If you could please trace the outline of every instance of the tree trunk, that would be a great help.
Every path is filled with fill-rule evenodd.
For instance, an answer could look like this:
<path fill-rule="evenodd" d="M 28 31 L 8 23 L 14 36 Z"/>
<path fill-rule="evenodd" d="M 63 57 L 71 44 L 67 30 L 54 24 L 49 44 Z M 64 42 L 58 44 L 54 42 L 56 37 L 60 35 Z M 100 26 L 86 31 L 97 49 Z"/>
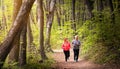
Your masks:
<path fill-rule="evenodd" d="M 84 23 L 85 19 L 85 4 L 83 0 L 81 0 L 82 6 L 81 11 L 82 11 L 81 15 L 82 23 Z"/>
<path fill-rule="evenodd" d="M 20 52 L 19 61 L 19 65 L 22 66 L 26 64 L 26 53 L 27 41 L 26 35 L 27 29 L 27 20 L 26 20 L 23 28 L 20 36 L 22 37 L 20 37 L 21 41 L 20 39 L 21 42 L 20 47 Z"/>
<path fill-rule="evenodd" d="M 44 17 L 43 4 L 43 0 L 37 0 L 37 6 L 38 18 L 38 22 L 40 25 L 40 42 L 39 40 L 40 44 L 40 53 L 42 60 L 48 59 L 47 58 L 47 57 L 45 53 L 44 46 L 44 32 L 43 34 L 44 30 Z"/>
<path fill-rule="evenodd" d="M 56 7 L 56 13 L 58 24 L 58 26 L 61 26 L 61 22 L 60 13 L 59 14 L 60 8 L 59 11 Z"/>
<path fill-rule="evenodd" d="M 85 5 L 86 3 L 89 14 L 89 18 L 90 20 L 93 16 L 92 9 L 93 11 L 93 5 L 94 1 L 89 0 L 85 0 Z"/>
<path fill-rule="evenodd" d="M 33 36 L 30 24 L 30 19 L 28 17 L 27 26 L 27 32 L 28 40 L 28 44 L 27 42 L 28 46 L 27 44 L 29 52 L 31 52 L 32 49 L 31 46 L 33 43 Z"/>
<path fill-rule="evenodd" d="M 111 18 L 111 23 L 115 23 L 115 15 L 113 11 L 114 11 L 112 0 L 108 0 L 109 8 L 110 8 Z"/>
<path fill-rule="evenodd" d="M 64 21 L 65 23 L 64 18 L 64 13 L 65 11 L 63 7 L 61 10 L 61 16 L 62 14 L 61 18 L 62 16 L 61 21 L 62 26 L 64 26 Z M 64 0 L 60 0 L 60 4 L 63 5 L 64 8 Z"/>
<path fill-rule="evenodd" d="M 58 6 L 57 7 L 59 8 L 54 8 L 57 10 L 55 11 L 56 13 L 58 24 L 58 26 L 61 26 L 61 11 L 60 0 L 57 0 L 56 3 Z"/>
<path fill-rule="evenodd" d="M 18 35 L 17 33 L 17 35 L 12 43 L 13 47 L 10 52 L 9 55 L 9 59 L 8 63 L 10 64 L 16 62 L 18 62 L 19 52 L 19 48 L 20 36 L 20 30 Z"/>
<path fill-rule="evenodd" d="M 2 67 L 8 54 L 12 48 L 13 46 L 12 47 L 12 42 L 13 42 L 15 38 L 18 33 L 18 31 L 19 31 L 23 28 L 24 24 L 23 24 L 26 19 L 28 18 L 28 14 L 30 11 L 33 4 L 35 0 L 28 0 L 24 3 L 23 3 L 19 13 L 18 13 L 17 17 L 14 22 L 14 24 L 10 30 L 7 36 L 3 42 L 4 43 L 0 44 L 0 69 Z"/>
<path fill-rule="evenodd" d="M 100 12 L 102 12 L 103 8 L 103 4 L 102 0 L 97 0 L 97 10 Z"/>
<path fill-rule="evenodd" d="M 78 0 L 78 6 L 77 4 L 78 10 L 77 8 L 78 12 L 76 16 L 77 20 L 77 25 L 78 23 L 80 27 L 82 24 L 82 22 L 80 22 L 82 18 L 81 17 L 82 5 L 81 6 L 82 2 L 81 0 Z"/>
<path fill-rule="evenodd" d="M 2 23 L 1 21 L 2 25 L 1 27 L 3 27 L 0 29 L 5 30 L 7 29 L 7 23 L 6 25 L 7 21 L 5 13 L 5 9 L 4 0 L 0 1 L 2 2 L 2 6 L 1 4 L 2 8 L 1 6 L 2 12 L 2 21 L 1 19 Z"/>
<path fill-rule="evenodd" d="M 102 13 L 103 9 L 103 1 L 101 0 L 97 0 L 97 9 L 99 17 L 99 21 L 102 21 L 102 17 L 103 17 Z"/>
<path fill-rule="evenodd" d="M 120 0 L 118 0 L 118 7 L 117 8 L 119 13 L 120 11 Z"/>
<path fill-rule="evenodd" d="M 75 6 L 76 0 L 72 0 L 72 24 L 71 25 L 73 26 L 71 26 L 74 31 L 76 31 L 76 27 L 75 16 Z"/>
<path fill-rule="evenodd" d="M 53 21 L 54 15 L 55 6 L 56 0 L 51 0 L 50 5 L 49 3 L 49 8 L 47 12 L 49 12 L 47 15 L 46 13 L 47 17 L 47 21 L 46 25 L 47 23 L 46 36 L 46 40 L 45 47 L 46 45 L 46 50 L 49 51 L 53 52 L 51 48 L 50 41 L 51 36 L 50 38 L 51 34 L 51 29 Z"/>
<path fill-rule="evenodd" d="M 18 56 L 19 56 L 19 40 L 20 40 L 20 33 L 15 37 L 16 39 L 14 40 L 12 45 L 13 45 L 13 47 L 12 50 L 10 51 L 10 53 L 9 53 L 9 63 L 18 62 Z M 15 20 L 22 4 L 22 0 L 14 0 L 14 4 L 13 7 L 14 7 L 14 11 L 13 11 L 13 23 L 14 23 Z M 13 24 L 14 25 L 14 24 Z M 16 43 L 15 43 L 16 42 Z"/>

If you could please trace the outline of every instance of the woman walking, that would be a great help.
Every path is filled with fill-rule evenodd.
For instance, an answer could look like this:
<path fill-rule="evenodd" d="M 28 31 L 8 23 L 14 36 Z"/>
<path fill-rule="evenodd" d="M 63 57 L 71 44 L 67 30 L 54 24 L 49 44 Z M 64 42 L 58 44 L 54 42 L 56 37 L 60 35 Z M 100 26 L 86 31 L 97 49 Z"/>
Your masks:
<path fill-rule="evenodd" d="M 72 42 L 74 54 L 74 61 L 77 62 L 78 61 L 79 53 L 79 49 L 81 44 L 79 40 L 78 41 L 78 36 L 76 35 L 74 40 Z"/>
<path fill-rule="evenodd" d="M 63 51 L 65 56 L 65 60 L 67 63 L 68 58 L 69 60 L 70 54 L 70 43 L 67 38 L 65 38 L 63 43 L 62 46 Z"/>

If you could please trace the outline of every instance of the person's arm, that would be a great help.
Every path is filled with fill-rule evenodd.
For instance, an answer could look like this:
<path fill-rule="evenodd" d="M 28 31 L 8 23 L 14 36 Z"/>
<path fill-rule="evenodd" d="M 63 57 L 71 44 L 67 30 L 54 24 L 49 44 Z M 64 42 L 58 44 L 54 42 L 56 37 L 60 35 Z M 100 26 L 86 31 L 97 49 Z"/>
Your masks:
<path fill-rule="evenodd" d="M 71 47 L 70 42 L 69 44 L 69 50 Z"/>
<path fill-rule="evenodd" d="M 81 44 L 79 40 L 77 45 L 80 46 Z"/>
<path fill-rule="evenodd" d="M 62 44 L 62 49 L 64 49 L 64 44 Z"/>
<path fill-rule="evenodd" d="M 74 46 L 74 39 L 72 42 L 72 46 Z"/>

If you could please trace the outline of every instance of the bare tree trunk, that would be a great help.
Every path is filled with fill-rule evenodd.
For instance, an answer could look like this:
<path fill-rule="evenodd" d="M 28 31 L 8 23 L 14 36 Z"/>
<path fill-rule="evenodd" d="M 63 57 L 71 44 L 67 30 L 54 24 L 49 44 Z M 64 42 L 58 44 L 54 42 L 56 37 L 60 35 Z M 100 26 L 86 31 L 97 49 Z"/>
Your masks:
<path fill-rule="evenodd" d="M 59 11 L 61 10 L 56 9 L 56 13 L 58 24 L 58 26 L 61 26 L 61 20 Z"/>
<path fill-rule="evenodd" d="M 24 24 L 23 24 L 26 19 L 28 18 L 28 14 L 30 11 L 33 4 L 35 0 L 26 0 L 26 2 L 22 4 L 22 6 L 19 13 L 18 13 L 17 17 L 14 22 L 14 24 L 11 28 L 7 36 L 3 42 L 4 43 L 0 44 L 0 69 L 2 67 L 8 54 L 12 48 L 12 46 L 13 48 L 12 43 L 14 40 L 19 31 L 23 28 Z"/>
<path fill-rule="evenodd" d="M 2 7 L 2 18 L 1 22 L 2 20 L 1 24 L 2 22 L 2 27 L 1 25 L 2 29 L 2 30 L 6 30 L 7 28 L 7 23 L 6 25 L 7 21 L 5 13 L 5 9 L 4 0 L 1 1 L 2 3 L 1 7 L 2 5 L 1 9 Z"/>
<path fill-rule="evenodd" d="M 30 23 L 30 18 L 28 18 L 27 25 L 27 30 L 28 40 L 28 44 L 27 42 L 28 46 L 27 44 L 29 52 L 31 52 L 32 49 L 31 46 L 33 43 L 33 36 Z"/>
<path fill-rule="evenodd" d="M 20 41 L 20 33 L 15 37 L 16 39 L 14 40 L 12 45 L 13 45 L 13 47 L 10 53 L 9 53 L 9 63 L 18 62 L 18 57 L 19 57 L 19 41 Z M 15 20 L 22 4 L 22 0 L 14 0 L 14 4 L 13 7 L 14 7 L 14 11 L 13 11 L 13 23 L 14 23 Z M 13 24 L 14 25 L 14 24 Z M 16 42 L 16 43 L 15 43 Z"/>
<path fill-rule="evenodd" d="M 47 12 L 49 12 L 47 15 L 46 13 L 47 17 L 47 24 L 46 22 L 47 25 L 46 36 L 46 40 L 45 47 L 46 45 L 46 50 L 49 51 L 53 52 L 51 48 L 50 41 L 51 36 L 50 38 L 51 34 L 51 29 L 53 21 L 54 15 L 55 6 L 56 0 L 51 0 L 48 5 L 49 5 L 49 7 Z"/>
<path fill-rule="evenodd" d="M 65 11 L 62 7 L 60 12 L 61 16 L 61 25 L 64 26 L 64 11 Z M 61 5 L 63 5 L 64 8 L 64 0 L 61 0 L 59 1 Z"/>
<path fill-rule="evenodd" d="M 13 40 L 15 41 L 12 42 L 13 47 L 9 54 L 9 59 L 8 63 L 10 64 L 16 62 L 18 62 L 19 52 L 19 47 L 20 37 L 20 33 L 16 35 L 18 36 L 14 37 L 17 38 Z M 19 30 L 19 32 L 20 32 L 20 31 Z"/>
<path fill-rule="evenodd" d="M 40 44 L 40 53 L 42 60 L 48 59 L 47 58 L 47 57 L 45 53 L 44 46 L 44 32 L 43 34 L 44 30 L 44 17 L 43 4 L 43 0 L 37 0 L 37 6 L 38 18 L 38 22 L 40 25 L 40 42 L 39 40 Z"/>
<path fill-rule="evenodd" d="M 54 8 L 57 10 L 55 11 L 56 13 L 58 24 L 58 26 L 61 26 L 61 9 L 60 4 L 60 0 L 57 0 L 56 2 L 58 6 L 57 7 L 59 8 Z"/>
<path fill-rule="evenodd" d="M 118 7 L 117 8 L 119 13 L 120 11 L 120 0 L 118 0 Z"/>
<path fill-rule="evenodd" d="M 80 6 L 82 6 L 81 11 L 82 11 L 81 15 L 82 25 L 84 23 L 85 19 L 85 4 L 83 0 L 81 0 L 82 5 Z"/>
<path fill-rule="evenodd" d="M 93 11 L 93 5 L 94 1 L 89 0 L 85 0 L 85 4 L 87 5 L 87 8 L 89 12 L 89 18 L 90 20 L 93 16 L 92 9 Z"/>
<path fill-rule="evenodd" d="M 103 1 L 101 0 L 97 0 L 97 10 L 99 14 L 99 21 L 103 21 L 100 19 L 104 16 L 102 16 L 103 6 Z"/>
<path fill-rule="evenodd" d="M 115 15 L 113 11 L 114 11 L 112 0 L 108 0 L 109 7 L 110 7 L 111 19 L 111 23 L 115 23 Z"/>
<path fill-rule="evenodd" d="M 27 21 L 26 21 L 23 28 L 20 36 L 22 36 L 19 38 L 21 38 L 20 42 L 21 40 L 20 48 L 20 52 L 19 61 L 19 65 L 22 66 L 26 64 L 26 54 L 27 42 L 26 34 L 27 30 Z"/>
<path fill-rule="evenodd" d="M 77 5 L 78 10 L 77 8 L 78 11 L 76 16 L 77 20 L 77 23 L 80 27 L 82 24 L 83 23 L 79 21 L 82 19 L 81 16 L 82 15 L 81 12 L 83 11 L 82 8 L 82 1 L 80 0 L 78 0 L 78 7 Z M 77 27 L 76 26 L 76 28 L 77 28 Z"/>
<path fill-rule="evenodd" d="M 72 0 L 72 24 L 71 25 L 73 26 L 71 26 L 74 31 L 76 31 L 76 27 L 75 16 L 75 6 L 76 0 Z"/>
<path fill-rule="evenodd" d="M 103 9 L 103 1 L 101 0 L 97 0 L 97 9 L 100 13 Z"/>

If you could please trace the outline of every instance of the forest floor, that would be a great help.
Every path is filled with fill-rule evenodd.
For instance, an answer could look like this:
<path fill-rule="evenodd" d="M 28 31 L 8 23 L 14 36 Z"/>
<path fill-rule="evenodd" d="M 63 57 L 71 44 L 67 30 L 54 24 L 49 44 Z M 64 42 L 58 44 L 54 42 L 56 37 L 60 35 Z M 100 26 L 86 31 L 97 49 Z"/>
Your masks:
<path fill-rule="evenodd" d="M 111 66 L 103 65 L 95 64 L 89 61 L 81 59 L 80 57 L 78 61 L 79 62 L 75 62 L 73 59 L 73 52 L 71 49 L 70 53 L 70 57 L 68 61 L 66 62 L 65 63 L 64 54 L 62 50 L 54 50 L 54 52 L 53 57 L 56 62 L 55 63 L 53 66 L 53 69 L 120 69 L 120 68 L 116 67 L 118 68 Z"/>

